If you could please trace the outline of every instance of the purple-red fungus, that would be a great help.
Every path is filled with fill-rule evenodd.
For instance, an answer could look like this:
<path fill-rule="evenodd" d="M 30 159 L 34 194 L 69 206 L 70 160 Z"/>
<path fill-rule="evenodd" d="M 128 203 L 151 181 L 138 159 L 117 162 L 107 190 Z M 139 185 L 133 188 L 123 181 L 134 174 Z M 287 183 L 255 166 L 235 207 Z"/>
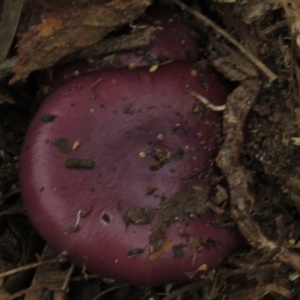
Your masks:
<path fill-rule="evenodd" d="M 149 66 L 133 69 L 113 69 L 87 73 L 69 81 L 50 94 L 41 106 L 31 123 L 24 142 L 20 164 L 20 177 L 22 194 L 30 217 L 34 225 L 47 242 L 59 253 L 66 253 L 69 259 L 77 265 L 98 274 L 135 285 L 152 286 L 172 282 L 184 282 L 209 269 L 218 267 L 241 243 L 235 234 L 216 224 L 216 216 L 204 205 L 213 191 L 214 161 L 221 138 L 222 113 L 207 109 L 191 95 L 191 91 L 198 93 L 216 105 L 223 105 L 229 89 L 222 79 L 204 63 L 195 65 L 185 62 L 174 62 L 160 67 L 154 72 L 149 72 Z"/>
<path fill-rule="evenodd" d="M 144 17 L 138 20 L 134 26 L 138 27 L 148 25 L 154 26 L 156 29 L 153 35 L 153 39 L 147 49 L 136 51 L 127 51 L 116 53 L 111 66 L 106 62 L 104 65 L 100 64 L 95 64 L 91 65 L 86 62 L 83 62 L 75 64 L 74 63 L 55 73 L 52 79 L 48 80 L 47 84 L 52 88 L 56 88 L 71 78 L 78 76 L 81 74 L 109 67 L 127 67 L 131 68 L 157 64 L 177 60 L 196 62 L 199 56 L 197 43 L 192 30 L 187 24 L 182 21 L 179 15 L 172 11 L 164 8 L 150 8 Z"/>
<path fill-rule="evenodd" d="M 148 48 L 142 53 L 123 52 L 118 54 L 117 57 L 122 66 L 134 65 L 137 66 L 144 66 L 150 64 L 155 64 L 175 60 L 191 61 L 194 62 L 197 60 L 199 55 L 198 50 L 198 46 L 192 30 L 187 24 L 182 21 L 180 16 L 174 12 L 170 10 L 162 8 L 152 8 L 147 11 L 146 17 L 141 19 L 136 26 L 141 26 L 138 24 L 148 24 L 154 26 L 156 29 L 153 39 Z"/>

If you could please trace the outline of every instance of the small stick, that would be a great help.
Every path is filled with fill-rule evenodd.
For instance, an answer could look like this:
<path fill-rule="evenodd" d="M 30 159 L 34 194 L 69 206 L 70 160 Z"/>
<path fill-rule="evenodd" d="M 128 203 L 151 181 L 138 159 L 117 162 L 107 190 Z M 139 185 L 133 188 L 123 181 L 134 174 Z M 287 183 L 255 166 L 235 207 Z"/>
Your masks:
<path fill-rule="evenodd" d="M 229 41 L 232 44 L 236 47 L 258 68 L 268 77 L 271 82 L 277 79 L 278 76 L 274 73 L 263 63 L 259 60 L 249 51 L 228 33 L 208 18 L 199 12 L 192 9 L 183 3 L 179 0 L 172 0 L 172 2 L 179 6 L 183 9 L 187 11 L 191 14 L 196 18 L 202 22 L 207 26 L 212 28 L 219 34 Z"/>
<path fill-rule="evenodd" d="M 221 273 L 221 270 L 220 269 L 216 275 L 215 277 L 214 275 L 213 284 L 210 291 L 208 298 L 208 300 L 210 300 L 214 299 L 214 296 L 216 292 L 217 284 L 218 281 Z"/>
<path fill-rule="evenodd" d="M 74 270 L 74 264 L 72 264 L 69 269 L 67 273 L 63 284 L 61 288 L 62 291 L 66 292 L 68 286 L 70 281 L 71 276 Z"/>
<path fill-rule="evenodd" d="M 269 34 L 276 30 L 281 28 L 285 26 L 287 26 L 287 21 L 285 20 L 281 20 L 283 21 L 280 21 L 269 27 L 265 28 L 265 29 L 260 31 L 259 35 L 260 37 L 264 37 L 264 36 Z"/>
<path fill-rule="evenodd" d="M 7 300 L 13 300 L 18 298 L 19 300 L 20 298 L 20 297 L 28 293 L 29 292 L 31 292 L 46 288 L 49 286 L 42 285 L 40 286 L 30 287 L 22 290 L 18 292 L 13 294 L 7 298 L 4 299 Z"/>
<path fill-rule="evenodd" d="M 227 108 L 225 107 L 227 106 L 223 105 L 218 106 L 211 103 L 208 99 L 201 95 L 193 91 L 189 91 L 191 95 L 195 97 L 198 100 L 205 106 L 210 109 L 214 111 L 223 111 Z"/>
<path fill-rule="evenodd" d="M 16 189 L 2 196 L 2 199 L 0 197 L 1 201 L 3 199 L 4 200 L 11 198 L 11 197 L 16 195 L 20 193 L 20 190 L 18 189 Z"/>
<path fill-rule="evenodd" d="M 23 266 L 17 268 L 4 272 L 0 273 L 0 279 L 14 274 L 18 273 L 34 268 L 44 265 L 51 264 L 57 262 L 57 259 L 55 258 L 50 260 L 37 262 L 33 263 Z"/>

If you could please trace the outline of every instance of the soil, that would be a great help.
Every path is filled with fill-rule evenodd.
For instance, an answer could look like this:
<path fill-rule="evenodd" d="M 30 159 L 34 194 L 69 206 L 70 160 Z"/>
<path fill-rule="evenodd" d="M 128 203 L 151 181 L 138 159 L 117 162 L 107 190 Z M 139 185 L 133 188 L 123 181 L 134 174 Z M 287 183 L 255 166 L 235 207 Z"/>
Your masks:
<path fill-rule="evenodd" d="M 234 91 L 228 99 L 224 113 L 224 142 L 216 161 L 228 183 L 231 199 L 231 222 L 236 223 L 245 239 L 245 245 L 228 259 L 222 268 L 214 272 L 205 269 L 201 280 L 183 285 L 170 285 L 153 288 L 139 288 L 122 284 L 75 269 L 62 256 L 58 264 L 37 264 L 36 275 L 50 272 L 48 279 L 36 278 L 34 268 L 20 273 L 15 269 L 36 262 L 36 253 L 40 253 L 44 259 L 50 261 L 54 256 L 31 226 L 23 206 L 18 181 L 18 162 L 23 138 L 30 120 L 43 98 L 44 90 L 39 79 L 50 70 L 40 70 L 33 73 L 25 80 L 9 85 L 10 76 L 1 75 L 0 88 L 0 276 L 0 299 L 60 299 L 195 299 L 298 299 L 300 283 L 300 166 L 300 108 L 299 89 L 300 71 L 298 65 L 300 52 L 297 43 L 297 28 L 294 21 L 300 11 L 296 4 L 285 1 L 217 1 L 203 1 L 202 13 L 220 27 L 213 27 L 185 11 L 184 16 L 191 24 L 199 36 L 200 52 L 217 70 L 232 81 Z M 254 56 L 254 60 L 245 52 L 231 43 L 222 33 L 221 28 Z M 186 1 L 194 13 L 198 8 L 198 1 Z M 143 249 L 133 249 L 129 256 L 142 254 Z M 180 244 L 174 253 L 180 257 L 183 250 Z M 178 1 L 163 1 L 172 2 L 175 7 Z M 260 61 L 264 66 L 255 64 Z M 3 273 L 11 270 L 11 274 Z"/>

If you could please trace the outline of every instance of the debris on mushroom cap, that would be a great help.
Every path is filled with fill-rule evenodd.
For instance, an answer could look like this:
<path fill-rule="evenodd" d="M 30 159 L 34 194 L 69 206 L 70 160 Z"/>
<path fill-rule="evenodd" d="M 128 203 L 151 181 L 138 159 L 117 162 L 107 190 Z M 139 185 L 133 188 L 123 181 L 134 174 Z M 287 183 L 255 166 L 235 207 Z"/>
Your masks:
<path fill-rule="evenodd" d="M 67 81 L 84 73 L 110 67 L 125 67 L 134 68 L 149 65 L 153 65 L 152 71 L 158 69 L 158 64 L 173 60 L 181 60 L 185 61 L 196 62 L 199 55 L 197 42 L 191 28 L 181 20 L 180 15 L 173 11 L 162 7 L 154 7 L 146 11 L 145 17 L 136 21 L 136 27 L 149 25 L 157 27 L 151 43 L 146 49 L 134 51 L 125 51 L 104 57 L 102 63 L 100 57 L 97 61 L 97 64 L 90 64 L 86 62 L 77 63 L 73 63 L 56 72 L 52 78 L 48 80 L 48 85 L 52 88 L 58 88 L 62 83 Z"/>
<path fill-rule="evenodd" d="M 117 54 L 117 59 L 122 66 L 129 66 L 134 64 L 134 66 L 156 65 L 168 61 L 179 60 L 195 62 L 197 60 L 199 55 L 198 50 L 198 46 L 195 38 L 195 34 L 189 26 L 181 20 L 180 15 L 173 11 L 163 8 L 154 7 L 146 11 L 146 17 L 137 22 L 140 23 L 149 24 L 156 27 L 155 37 L 152 42 L 146 50 L 147 51 L 134 53 L 132 52 L 125 52 Z"/>
<path fill-rule="evenodd" d="M 39 109 L 28 130 L 23 147 L 20 164 L 20 178 L 22 194 L 31 220 L 40 233 L 59 253 L 66 251 L 70 260 L 80 266 L 98 274 L 136 285 L 154 286 L 170 282 L 183 282 L 193 278 L 203 271 L 201 266 L 205 265 L 209 269 L 218 267 L 230 253 L 238 247 L 239 241 L 235 234 L 215 224 L 215 215 L 207 209 L 205 202 L 211 191 L 210 178 L 214 173 L 213 161 L 217 153 L 222 131 L 221 125 L 222 113 L 208 109 L 189 93 L 190 88 L 208 99 L 215 105 L 223 105 L 229 89 L 218 75 L 203 63 L 198 64 L 196 77 L 190 73 L 196 66 L 183 62 L 175 62 L 161 67 L 152 74 L 147 66 L 133 70 L 123 69 L 98 71 L 85 74 L 71 80 L 50 94 Z M 63 151 L 52 143 L 62 138 L 70 151 Z M 44 115 L 56 116 L 51 122 L 44 122 L 40 119 Z M 78 165 L 66 166 L 68 160 L 77 161 Z M 72 145 L 80 139 L 80 147 L 72 150 Z M 156 139 L 162 132 L 164 139 Z M 130 107 L 128 114 L 124 107 Z M 192 189 L 196 184 L 198 189 Z"/>

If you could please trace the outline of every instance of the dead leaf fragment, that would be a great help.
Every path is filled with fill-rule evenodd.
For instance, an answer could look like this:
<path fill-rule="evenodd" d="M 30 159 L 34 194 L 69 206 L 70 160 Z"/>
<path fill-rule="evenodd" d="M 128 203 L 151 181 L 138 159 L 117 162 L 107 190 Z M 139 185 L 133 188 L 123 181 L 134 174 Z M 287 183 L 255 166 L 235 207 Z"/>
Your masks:
<path fill-rule="evenodd" d="M 174 246 L 172 245 L 174 245 L 172 240 L 168 238 L 165 238 L 162 243 L 160 247 L 155 251 L 150 254 L 149 259 L 150 260 L 155 260 L 169 250 Z"/>
<path fill-rule="evenodd" d="M 51 298 L 51 291 L 55 291 L 60 290 L 64 291 L 69 282 L 70 273 L 73 271 L 74 267 L 72 264 L 67 270 L 63 270 L 60 266 L 59 262 L 54 263 L 47 265 L 42 265 L 37 268 L 33 279 L 31 283 L 31 287 L 27 291 L 25 295 L 25 300 L 43 299 L 47 299 Z M 43 251 L 42 257 L 42 261 L 52 259 L 56 255 L 54 251 L 47 245 L 46 245 Z"/>
<path fill-rule="evenodd" d="M 31 27 L 25 32 L 21 36 L 19 43 L 18 58 L 18 62 L 14 69 L 15 75 L 11 80 L 10 83 L 26 78 L 32 71 L 49 67 L 55 64 L 59 59 L 76 51 L 91 45 L 99 41 L 110 32 L 117 28 L 134 20 L 141 15 L 149 4 L 149 0 L 122 0 L 112 0 L 105 4 L 88 4 L 84 6 L 79 6 L 74 5 L 62 11 L 56 11 L 45 15 L 40 24 Z"/>
<path fill-rule="evenodd" d="M 72 147 L 72 150 L 75 150 L 79 148 L 81 144 L 81 140 L 79 139 L 77 139 L 74 143 Z"/>

